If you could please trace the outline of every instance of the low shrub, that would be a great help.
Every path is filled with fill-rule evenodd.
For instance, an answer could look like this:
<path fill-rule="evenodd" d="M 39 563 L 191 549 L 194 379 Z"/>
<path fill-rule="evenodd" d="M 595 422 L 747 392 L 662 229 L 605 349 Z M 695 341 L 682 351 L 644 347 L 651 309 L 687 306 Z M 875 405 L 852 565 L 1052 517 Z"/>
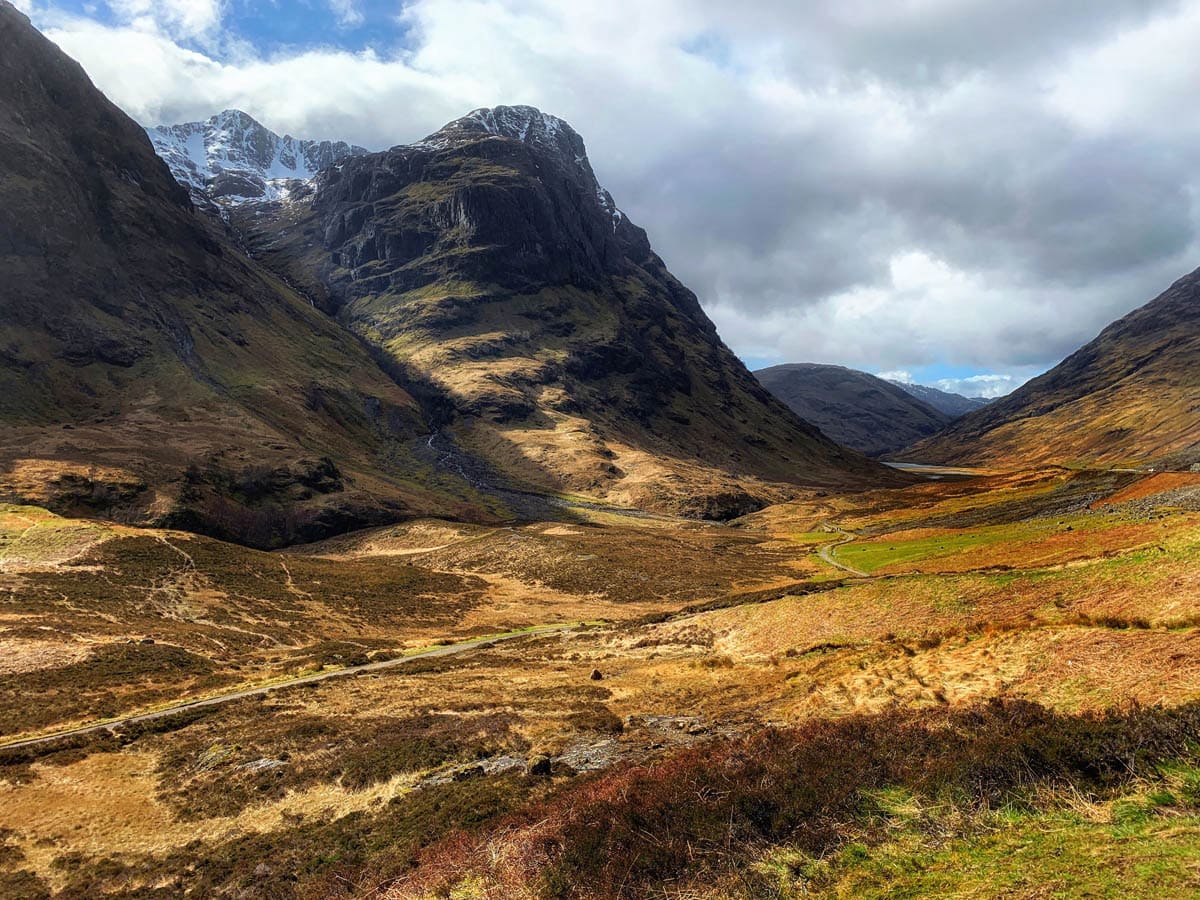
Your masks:
<path fill-rule="evenodd" d="M 1200 703 L 1171 710 L 1136 708 L 1103 714 L 1065 715 L 1026 701 L 996 701 L 970 710 L 901 711 L 812 722 L 792 730 L 769 729 L 750 737 L 693 748 L 653 763 L 626 767 L 573 786 L 488 830 L 505 836 L 503 854 L 484 837 L 472 843 L 460 837 L 430 850 L 410 886 L 437 893 L 468 871 L 483 872 L 500 885 L 536 885 L 546 898 L 642 897 L 656 889 L 725 873 L 769 846 L 785 844 L 816 855 L 837 847 L 848 822 L 869 820 L 871 797 L 888 788 L 900 788 L 931 801 L 986 808 L 1028 802 L 1048 788 L 1069 789 L 1092 797 L 1110 796 L 1167 761 L 1200 756 Z"/>

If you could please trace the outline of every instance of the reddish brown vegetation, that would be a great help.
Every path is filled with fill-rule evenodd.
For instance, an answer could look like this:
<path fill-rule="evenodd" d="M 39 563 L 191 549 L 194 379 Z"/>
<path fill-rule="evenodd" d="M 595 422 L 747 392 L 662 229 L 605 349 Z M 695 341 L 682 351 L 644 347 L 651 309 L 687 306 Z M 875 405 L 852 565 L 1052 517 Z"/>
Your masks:
<path fill-rule="evenodd" d="M 481 836 L 461 832 L 426 851 L 416 875 L 394 887 L 393 896 L 445 895 L 464 872 L 479 872 L 497 896 L 517 896 L 534 885 L 536 895 L 557 898 L 641 897 L 651 888 L 719 880 L 768 845 L 786 844 L 817 854 L 840 843 L 846 822 L 868 820 L 870 791 L 900 786 L 920 795 L 975 807 L 1019 801 L 1046 787 L 1070 787 L 1098 796 L 1122 787 L 1166 759 L 1194 756 L 1200 732 L 1200 703 L 1167 711 L 1142 709 L 1072 717 L 1026 702 L 993 702 L 968 711 L 902 712 L 812 722 L 794 730 L 767 730 L 753 737 L 692 749 L 652 764 L 627 767 L 567 789 L 504 820 Z"/>

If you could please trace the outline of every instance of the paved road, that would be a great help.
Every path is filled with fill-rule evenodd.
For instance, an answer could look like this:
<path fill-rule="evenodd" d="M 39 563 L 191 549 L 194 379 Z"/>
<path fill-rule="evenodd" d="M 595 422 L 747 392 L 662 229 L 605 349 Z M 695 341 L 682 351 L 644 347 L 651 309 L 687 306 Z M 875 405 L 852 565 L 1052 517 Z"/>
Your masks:
<path fill-rule="evenodd" d="M 855 535 L 840 528 L 832 527 L 830 529 L 844 536 L 843 538 L 835 542 L 820 547 L 817 552 L 823 560 L 831 565 L 857 577 L 870 578 L 874 576 L 869 573 L 840 562 L 835 557 L 835 550 L 839 547 L 850 543 L 857 539 Z"/>
<path fill-rule="evenodd" d="M 245 689 L 205 699 L 180 703 L 166 708 L 91 725 L 82 726 L 46 735 L 0 744 L 0 750 L 8 750 L 26 748 L 107 730 L 112 731 L 123 726 L 156 720 L 185 711 L 221 705 L 241 699 L 268 694 L 276 690 L 400 666 L 413 661 L 455 655 L 490 644 L 522 638 L 569 631 L 581 626 L 573 624 L 542 627 L 527 631 L 477 639 L 449 645 L 398 658 L 308 675 L 258 688 Z"/>

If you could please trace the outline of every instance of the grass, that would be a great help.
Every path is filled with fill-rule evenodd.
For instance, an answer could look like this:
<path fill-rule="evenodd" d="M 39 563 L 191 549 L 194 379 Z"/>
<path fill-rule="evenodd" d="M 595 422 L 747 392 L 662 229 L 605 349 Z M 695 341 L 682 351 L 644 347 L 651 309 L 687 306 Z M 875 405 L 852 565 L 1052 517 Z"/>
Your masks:
<path fill-rule="evenodd" d="M 1016 810 L 979 817 L 957 838 L 942 841 L 914 828 L 874 847 L 854 842 L 819 860 L 803 853 L 780 851 L 761 863 L 761 878 L 772 885 L 781 900 L 810 896 L 881 898 L 922 897 L 966 897 L 1042 895 L 1060 897 L 1194 896 L 1200 889 L 1196 860 L 1200 853 L 1200 815 L 1192 808 L 1165 807 L 1150 815 L 1119 823 L 1097 822 L 1070 810 Z"/>
<path fill-rule="evenodd" d="M 0 676 L 50 699 L 57 690 L 120 704 L 146 681 L 169 697 L 195 675 L 171 664 L 104 680 L 55 648 L 116 646 L 169 655 L 175 647 L 241 684 L 277 676 L 279 691 L 101 738 L 67 742 L 0 764 L 7 791 L 0 826 L 14 829 L 0 852 L 0 893 L 255 895 L 268 867 L 271 896 L 305 898 L 444 887 L 459 896 L 689 896 L 717 897 L 985 892 L 991 882 L 1025 893 L 1014 858 L 1043 880 L 1059 858 L 1072 881 L 1052 891 L 1109 891 L 1081 870 L 1090 853 L 1105 863 L 1104 875 L 1144 883 L 1121 867 L 1146 865 L 1169 889 L 1186 892 L 1191 884 L 1174 859 L 1191 848 L 1197 762 L 1186 720 L 1200 686 L 1200 539 L 1194 515 L 1062 513 L 1062 473 L 1047 481 L 923 485 L 898 494 L 815 497 L 803 512 L 776 509 L 731 528 L 669 522 L 545 523 L 488 528 L 425 520 L 370 530 L 283 554 L 259 553 L 181 534 L 120 529 L 76 560 L 0 572 Z M 839 539 L 821 524 L 867 521 L 908 531 L 869 536 L 858 545 L 975 535 L 976 544 L 903 564 L 948 570 L 818 585 L 808 555 L 813 545 Z M 297 671 L 357 670 L 355 663 L 538 630 L 534 622 L 583 621 L 600 626 L 307 685 L 280 684 Z M 477 763 L 551 758 L 549 777 L 476 773 Z M 1042 560 L 1051 552 L 1082 557 L 1049 567 L 953 571 L 968 561 L 1005 564 L 1006 554 Z M 1038 521 L 1003 522 L 1035 495 L 1050 513 Z M 1001 510 L 992 524 L 949 527 L 944 519 Z M 6 527 L 19 533 L 45 518 L 26 508 Z M 153 634 L 156 645 L 118 643 L 128 634 Z"/>
<path fill-rule="evenodd" d="M 110 723 L 185 704 L 218 698 L 225 694 L 292 687 L 315 675 L 350 674 L 371 661 L 363 654 L 342 665 L 339 653 L 335 661 L 319 661 L 298 674 L 285 674 L 250 682 L 233 683 L 229 678 L 213 680 L 211 664 L 174 646 L 117 645 L 103 648 L 95 655 L 102 660 L 35 673 L 0 679 L 0 737 L 4 734 L 3 725 L 11 719 L 34 724 L 25 726 L 28 731 L 17 737 L 55 737 L 60 731 L 39 729 L 40 719 L 30 719 L 26 709 L 28 692 L 52 693 L 57 699 L 62 693 L 69 697 L 68 703 L 60 701 L 52 708 L 42 708 L 44 713 L 56 720 L 84 711 L 95 712 L 106 707 L 96 705 L 95 689 L 112 691 L 112 685 L 94 682 L 97 677 L 116 677 L 126 709 L 102 714 L 74 727 L 81 728 Z M 182 671 L 209 676 L 198 683 L 203 690 L 147 706 L 137 707 L 138 698 L 152 695 L 145 692 L 127 692 L 137 681 L 165 671 L 172 674 Z M 508 631 L 479 636 L 456 642 L 446 641 L 404 651 L 399 658 L 412 658 L 440 651 L 449 651 L 518 636 L 557 632 L 563 628 L 559 625 L 532 625 Z M 86 670 L 90 692 L 75 687 L 83 680 L 75 668 Z M 14 713 L 3 704 L 16 695 L 21 713 Z M 569 627 L 601 624 L 597 622 L 575 623 Z M 226 690 L 213 692 L 212 685 L 221 684 Z M 59 689 L 60 684 L 73 686 L 69 692 Z M 172 687 L 158 688 L 160 695 Z"/>
<path fill-rule="evenodd" d="M 1093 514 L 1037 519 L 1029 521 L 964 529 L 912 529 L 856 541 L 838 548 L 837 556 L 848 564 L 875 574 L 891 574 L 919 571 L 965 571 L 972 568 L 1030 568 L 1104 556 L 1134 550 L 1161 539 L 1163 530 L 1155 522 L 1122 517 Z M 1182 516 L 1174 521 L 1174 527 L 1190 527 L 1198 521 L 1195 517 Z"/>

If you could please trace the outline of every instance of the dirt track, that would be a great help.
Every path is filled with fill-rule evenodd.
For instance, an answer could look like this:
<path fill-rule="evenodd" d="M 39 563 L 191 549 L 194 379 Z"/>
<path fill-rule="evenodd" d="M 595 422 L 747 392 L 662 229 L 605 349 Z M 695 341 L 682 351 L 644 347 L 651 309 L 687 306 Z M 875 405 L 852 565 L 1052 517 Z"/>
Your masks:
<path fill-rule="evenodd" d="M 105 731 L 113 731 L 123 726 L 152 721 L 190 710 L 216 706 L 250 697 L 264 695 L 282 688 L 315 683 L 327 680 L 400 666 L 413 661 L 454 655 L 499 642 L 572 630 L 580 626 L 572 624 L 541 627 L 522 632 L 481 638 L 436 648 L 402 657 L 312 674 L 261 687 L 244 689 L 204 699 L 184 702 L 152 711 L 30 738 L 0 744 L 0 751 L 33 747 L 69 738 Z"/>
<path fill-rule="evenodd" d="M 822 560 L 833 566 L 857 577 L 868 578 L 875 577 L 871 574 L 838 561 L 835 557 L 834 552 L 836 548 L 853 542 L 856 536 L 839 528 L 831 529 L 844 536 L 841 540 L 820 547 L 817 552 Z"/>

